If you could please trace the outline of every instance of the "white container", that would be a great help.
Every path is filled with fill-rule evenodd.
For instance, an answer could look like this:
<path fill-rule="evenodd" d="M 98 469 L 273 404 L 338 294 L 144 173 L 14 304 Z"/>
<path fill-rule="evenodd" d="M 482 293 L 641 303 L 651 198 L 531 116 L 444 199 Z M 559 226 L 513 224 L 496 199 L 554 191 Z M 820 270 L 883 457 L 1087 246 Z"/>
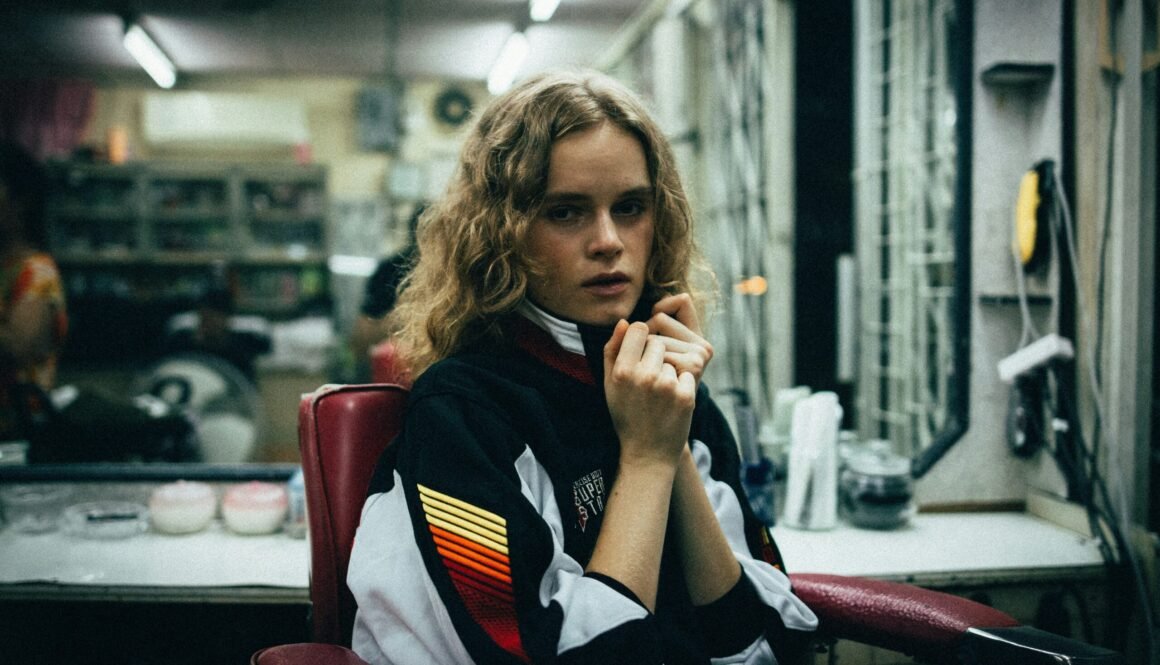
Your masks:
<path fill-rule="evenodd" d="M 783 520 L 787 526 L 803 529 L 822 530 L 835 528 L 837 521 L 838 487 L 838 433 L 842 410 L 836 394 L 831 392 L 820 392 L 796 402 L 793 413 L 785 505 Z"/>
<path fill-rule="evenodd" d="M 233 486 L 226 491 L 222 503 L 222 517 L 227 527 L 236 534 L 255 535 L 274 533 L 282 527 L 287 515 L 288 497 L 284 485 L 253 481 L 248 483 Z"/>
<path fill-rule="evenodd" d="M 205 483 L 180 480 L 173 483 L 160 486 L 152 492 L 149 502 L 150 517 L 154 529 L 160 532 L 170 534 L 186 534 L 201 531 L 210 523 L 216 513 L 217 507 L 217 497 L 212 487 Z"/>
<path fill-rule="evenodd" d="M 72 493 L 71 487 L 64 485 L 40 484 L 22 484 L 0 488 L 0 501 L 3 505 L 4 519 L 13 530 L 22 533 L 33 534 L 50 532 L 58 528 L 62 510 Z"/>
<path fill-rule="evenodd" d="M 120 501 L 92 501 L 72 505 L 64 510 L 61 522 L 65 531 L 72 535 L 84 538 L 102 540 L 113 540 L 129 538 L 144 532 L 148 527 L 148 511 L 146 506 L 134 502 Z"/>

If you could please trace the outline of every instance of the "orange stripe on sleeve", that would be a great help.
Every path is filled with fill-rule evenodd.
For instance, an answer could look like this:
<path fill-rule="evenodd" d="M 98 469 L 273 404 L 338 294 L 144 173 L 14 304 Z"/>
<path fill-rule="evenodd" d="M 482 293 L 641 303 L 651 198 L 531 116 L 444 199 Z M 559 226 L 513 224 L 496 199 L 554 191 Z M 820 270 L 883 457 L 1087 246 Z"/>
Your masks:
<path fill-rule="evenodd" d="M 462 549 L 473 552 L 478 555 L 489 559 L 501 565 L 506 566 L 509 562 L 509 558 L 504 554 L 497 552 L 478 543 L 459 536 L 459 535 L 437 526 L 428 524 L 431 532 L 436 538 L 440 538 L 448 542 L 453 543 Z"/>
<path fill-rule="evenodd" d="M 511 585 L 511 576 L 487 567 L 480 564 L 451 550 L 437 546 L 437 551 L 443 556 L 445 560 L 449 559 L 457 562 L 479 573 L 489 577 L 507 585 Z"/>
<path fill-rule="evenodd" d="M 513 592 L 510 586 L 501 583 L 479 573 L 455 561 L 444 559 L 443 561 L 448 573 L 459 577 L 472 580 L 478 589 L 487 591 L 490 595 L 503 598 L 514 603 Z"/>

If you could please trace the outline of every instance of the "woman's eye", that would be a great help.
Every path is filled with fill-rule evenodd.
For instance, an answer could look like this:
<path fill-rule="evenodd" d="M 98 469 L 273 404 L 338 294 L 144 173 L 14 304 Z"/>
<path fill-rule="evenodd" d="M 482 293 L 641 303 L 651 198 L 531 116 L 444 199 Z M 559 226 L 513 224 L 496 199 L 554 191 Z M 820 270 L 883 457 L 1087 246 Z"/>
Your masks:
<path fill-rule="evenodd" d="M 572 221 L 578 218 L 580 213 L 577 208 L 570 206 L 556 206 L 546 210 L 545 217 L 552 221 L 561 222 Z"/>
<path fill-rule="evenodd" d="M 624 216 L 636 216 L 642 214 L 645 210 L 645 206 L 640 201 L 632 200 L 618 203 L 612 208 L 613 215 Z"/>

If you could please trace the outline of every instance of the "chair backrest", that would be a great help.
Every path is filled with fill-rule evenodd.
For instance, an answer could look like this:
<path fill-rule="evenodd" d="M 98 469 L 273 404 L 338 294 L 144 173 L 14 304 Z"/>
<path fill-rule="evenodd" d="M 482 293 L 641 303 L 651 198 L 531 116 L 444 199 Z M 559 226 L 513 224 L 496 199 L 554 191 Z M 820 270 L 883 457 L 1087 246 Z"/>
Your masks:
<path fill-rule="evenodd" d="M 299 408 L 299 443 L 305 484 L 311 554 L 310 596 L 312 603 L 312 636 L 314 641 L 349 646 L 356 607 L 355 602 L 345 582 L 352 544 L 370 481 L 378 459 L 402 426 L 407 390 L 397 385 L 373 384 L 369 385 L 326 385 L 302 397 Z"/>

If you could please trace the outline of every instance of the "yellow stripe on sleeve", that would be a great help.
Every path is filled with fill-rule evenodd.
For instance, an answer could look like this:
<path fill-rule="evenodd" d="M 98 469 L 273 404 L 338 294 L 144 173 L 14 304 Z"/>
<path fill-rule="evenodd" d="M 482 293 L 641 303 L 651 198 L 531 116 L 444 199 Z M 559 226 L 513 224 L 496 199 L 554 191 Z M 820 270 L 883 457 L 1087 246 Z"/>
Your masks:
<path fill-rule="evenodd" d="M 499 543 L 489 539 L 480 534 L 474 532 L 438 518 L 428 513 L 426 516 L 429 524 L 442 528 L 475 543 L 506 555 L 509 553 L 508 547 L 504 544 Z"/>
<path fill-rule="evenodd" d="M 425 486 L 421 484 L 417 484 L 417 488 L 425 501 L 431 499 L 451 505 L 468 512 L 494 524 L 501 530 L 506 532 L 506 520 L 500 516 L 461 500 L 442 493 Z"/>
<path fill-rule="evenodd" d="M 439 519 L 444 522 L 454 524 L 490 541 L 506 546 L 507 544 L 506 532 L 496 532 L 477 522 L 464 519 L 429 505 L 423 505 L 424 511 L 429 521 L 433 518 Z"/>

